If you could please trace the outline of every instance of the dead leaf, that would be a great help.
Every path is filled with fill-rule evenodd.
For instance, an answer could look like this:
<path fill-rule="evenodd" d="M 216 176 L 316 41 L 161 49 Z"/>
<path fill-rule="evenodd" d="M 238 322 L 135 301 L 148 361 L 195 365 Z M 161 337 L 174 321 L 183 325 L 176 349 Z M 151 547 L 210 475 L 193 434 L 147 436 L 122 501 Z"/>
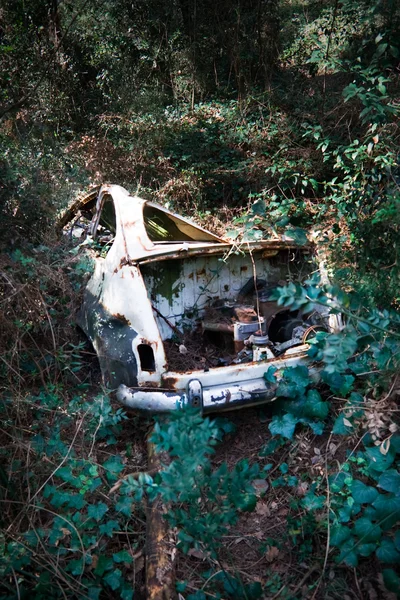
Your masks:
<path fill-rule="evenodd" d="M 343 421 L 344 425 L 347 427 L 353 427 L 353 425 L 348 419 L 344 418 Z"/>
<path fill-rule="evenodd" d="M 279 556 L 280 552 L 278 548 L 274 546 L 268 546 L 267 550 L 265 554 L 265 557 L 268 562 L 271 563 Z"/>
<path fill-rule="evenodd" d="M 333 457 L 339 447 L 336 444 L 332 443 L 329 444 L 329 445 L 329 452 Z"/>
<path fill-rule="evenodd" d="M 99 558 L 98 555 L 92 555 L 92 559 L 91 568 L 96 569 L 98 562 Z"/>
<path fill-rule="evenodd" d="M 187 554 L 190 556 L 203 560 L 205 560 L 209 555 L 209 553 L 201 551 L 201 550 L 193 548 L 190 548 Z"/>
<path fill-rule="evenodd" d="M 388 453 L 390 446 L 390 438 L 389 438 L 385 440 L 384 440 L 380 446 L 380 450 L 381 454 L 385 455 Z"/>
<path fill-rule="evenodd" d="M 309 485 L 305 482 L 300 482 L 296 489 L 296 494 L 301 497 L 305 496 L 308 490 Z"/>
<path fill-rule="evenodd" d="M 234 545 L 236 545 L 242 542 L 243 541 L 247 540 L 246 539 L 245 537 L 239 537 L 234 541 Z"/>
<path fill-rule="evenodd" d="M 269 485 L 267 481 L 263 479 L 256 479 L 252 481 L 252 485 L 257 495 L 261 495 L 265 493 L 268 489 Z"/>
<path fill-rule="evenodd" d="M 255 510 L 257 514 L 264 517 L 265 516 L 269 516 L 270 514 L 270 510 L 268 506 L 265 502 L 258 501 L 256 505 L 256 509 Z"/>

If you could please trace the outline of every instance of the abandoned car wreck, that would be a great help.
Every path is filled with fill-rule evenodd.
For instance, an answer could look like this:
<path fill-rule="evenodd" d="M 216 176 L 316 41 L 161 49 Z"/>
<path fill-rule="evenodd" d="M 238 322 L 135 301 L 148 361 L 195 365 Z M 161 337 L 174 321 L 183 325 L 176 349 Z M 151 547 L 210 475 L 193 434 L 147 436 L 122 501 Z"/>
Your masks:
<path fill-rule="evenodd" d="M 79 203 L 79 213 L 90 219 L 88 232 L 101 250 L 95 261 L 95 270 L 87 285 L 78 323 L 90 340 L 98 356 L 104 382 L 115 391 L 119 402 L 132 409 L 156 412 L 173 410 L 185 404 L 198 406 L 206 413 L 266 402 L 273 399 L 276 386 L 267 382 L 263 376 L 271 364 L 279 370 L 307 362 L 307 340 L 318 330 L 329 330 L 335 327 L 335 318 L 319 307 L 307 314 L 288 310 L 278 305 L 271 295 L 273 289 L 290 281 L 303 281 L 316 267 L 310 247 L 299 247 L 290 238 L 235 244 L 219 237 L 154 203 L 129 194 L 123 187 L 105 184 Z"/>

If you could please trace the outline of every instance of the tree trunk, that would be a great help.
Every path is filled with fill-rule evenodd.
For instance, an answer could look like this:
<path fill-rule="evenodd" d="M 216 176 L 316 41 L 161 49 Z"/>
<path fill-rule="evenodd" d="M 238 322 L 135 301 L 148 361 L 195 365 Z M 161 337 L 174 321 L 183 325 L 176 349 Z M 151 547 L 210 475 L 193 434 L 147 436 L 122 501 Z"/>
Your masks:
<path fill-rule="evenodd" d="M 279 54 L 279 25 L 278 0 L 259 0 L 258 5 L 257 31 L 258 45 L 258 77 L 255 79 L 261 79 L 266 87 L 269 84 L 272 73 L 276 65 Z"/>

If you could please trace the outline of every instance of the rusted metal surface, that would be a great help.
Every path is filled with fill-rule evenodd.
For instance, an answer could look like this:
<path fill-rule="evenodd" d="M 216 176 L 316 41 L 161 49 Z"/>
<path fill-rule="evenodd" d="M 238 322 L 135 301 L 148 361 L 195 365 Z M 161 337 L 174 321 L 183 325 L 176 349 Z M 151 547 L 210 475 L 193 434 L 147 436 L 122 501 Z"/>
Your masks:
<path fill-rule="evenodd" d="M 275 356 L 271 346 L 252 346 L 251 334 L 261 334 L 268 340 L 268 329 L 282 309 L 267 297 L 264 303 L 259 301 L 257 287 L 269 288 L 308 275 L 315 266 L 305 259 L 307 249 L 298 250 L 293 240 L 283 238 L 235 246 L 155 204 L 131 195 L 120 186 L 106 185 L 87 200 L 94 210 L 89 230 L 93 237 L 113 238 L 105 258 L 97 257 L 94 273 L 86 288 L 79 323 L 90 339 L 98 355 L 105 382 L 113 389 L 118 389 L 117 396 L 122 403 L 135 409 L 156 412 L 172 410 L 201 397 L 201 405 L 206 412 L 271 401 L 275 390 L 266 385 L 263 375 L 271 364 L 280 368 L 305 363 L 307 346 L 289 337 L 300 322 L 303 330 L 329 321 L 323 314 L 313 321 L 290 315 L 278 331 L 275 347 L 279 350 L 281 331 L 288 337 L 282 356 Z M 180 340 L 182 327 L 192 329 L 194 337 L 204 334 L 223 335 L 238 357 L 235 365 L 213 366 L 205 359 L 206 368 L 174 372 L 169 369 L 164 342 L 174 336 Z M 207 313 L 211 308 L 218 315 L 211 325 Z M 336 321 L 331 318 L 330 326 L 334 328 Z M 254 286 L 250 280 L 253 272 Z M 243 364 L 240 351 L 244 352 Z"/>

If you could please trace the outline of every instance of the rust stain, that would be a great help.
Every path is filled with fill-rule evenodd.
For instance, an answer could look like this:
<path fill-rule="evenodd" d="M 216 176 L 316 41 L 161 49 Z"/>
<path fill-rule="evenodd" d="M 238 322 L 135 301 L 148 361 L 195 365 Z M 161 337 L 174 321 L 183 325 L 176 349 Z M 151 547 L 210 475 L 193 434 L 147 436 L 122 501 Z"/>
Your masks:
<path fill-rule="evenodd" d="M 248 270 L 248 266 L 244 265 L 242 265 L 240 269 L 241 272 L 244 272 Z"/>
<path fill-rule="evenodd" d="M 143 344 L 151 346 L 156 346 L 156 348 L 158 344 L 158 340 L 149 341 L 147 338 L 143 337 L 142 336 L 140 343 Z"/>
<path fill-rule="evenodd" d="M 178 379 L 179 378 L 173 377 L 167 377 L 162 379 L 162 382 L 165 387 L 169 389 L 175 389 Z"/>
<path fill-rule="evenodd" d="M 274 252 L 274 255 L 281 250 L 298 250 L 303 254 L 309 252 L 306 245 L 300 248 L 293 242 L 289 242 L 277 240 L 260 242 L 255 244 L 250 244 L 250 249 L 254 252 Z M 232 244 L 225 242 L 221 242 L 214 246 L 197 248 L 188 248 L 187 252 L 190 256 L 215 254 L 216 255 L 223 255 L 225 251 L 232 248 Z M 177 251 L 162 254 L 158 254 L 149 258 L 145 257 L 140 257 L 136 260 L 141 264 L 145 264 L 153 262 L 158 262 L 175 258 L 180 258 L 183 253 Z"/>
<path fill-rule="evenodd" d="M 205 268 L 201 268 L 203 269 L 199 269 L 196 273 L 197 273 L 197 276 L 201 276 L 206 274 L 206 272 Z"/>
<path fill-rule="evenodd" d="M 189 274 L 188 277 L 189 279 L 193 279 L 194 277 L 194 276 L 193 272 Z"/>
<path fill-rule="evenodd" d="M 126 325 L 130 326 L 131 324 L 131 322 L 123 315 L 119 313 L 115 313 L 112 315 Z"/>
<path fill-rule="evenodd" d="M 226 389 L 225 402 L 225 403 L 229 403 L 231 399 L 231 393 L 229 389 L 227 391 Z"/>
<path fill-rule="evenodd" d="M 129 259 L 127 257 L 123 257 L 120 262 L 119 267 L 120 269 L 125 266 L 129 265 Z"/>

